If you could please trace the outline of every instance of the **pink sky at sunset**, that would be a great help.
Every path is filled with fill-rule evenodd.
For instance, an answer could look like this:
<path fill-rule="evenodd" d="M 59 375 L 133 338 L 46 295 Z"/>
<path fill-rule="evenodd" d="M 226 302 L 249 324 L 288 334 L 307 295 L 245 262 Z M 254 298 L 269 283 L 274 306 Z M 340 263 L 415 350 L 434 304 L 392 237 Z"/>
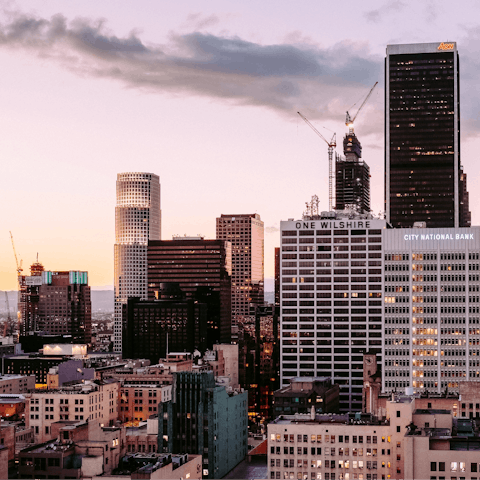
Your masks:
<path fill-rule="evenodd" d="M 480 177 L 475 164 L 480 146 L 479 130 L 480 92 L 476 87 L 480 66 L 478 55 L 480 5 L 474 1 L 446 2 L 381 1 L 347 2 L 229 1 L 182 2 L 146 1 L 47 1 L 0 2 L 0 156 L 2 168 L 0 175 L 0 290 L 16 290 L 15 262 L 9 232 L 13 233 L 18 256 L 22 259 L 25 273 L 39 252 L 39 260 L 50 270 L 87 270 L 91 286 L 113 285 L 114 206 L 116 173 L 130 171 L 148 171 L 161 176 L 162 239 L 169 239 L 175 234 L 215 236 L 215 218 L 223 213 L 259 213 L 265 224 L 265 277 L 273 277 L 273 248 L 279 244 L 278 229 L 280 220 L 300 217 L 310 196 L 318 194 L 322 211 L 328 209 L 327 147 L 295 113 L 299 110 L 327 137 L 335 130 L 339 146 L 346 132 L 344 112 L 362 99 L 377 80 L 379 84 L 358 118 L 354 129 L 363 146 L 363 158 L 371 168 L 373 213 L 383 211 L 383 81 L 383 66 L 386 44 L 456 41 L 460 56 L 461 100 L 461 161 L 468 178 L 472 224 L 479 225 Z"/>

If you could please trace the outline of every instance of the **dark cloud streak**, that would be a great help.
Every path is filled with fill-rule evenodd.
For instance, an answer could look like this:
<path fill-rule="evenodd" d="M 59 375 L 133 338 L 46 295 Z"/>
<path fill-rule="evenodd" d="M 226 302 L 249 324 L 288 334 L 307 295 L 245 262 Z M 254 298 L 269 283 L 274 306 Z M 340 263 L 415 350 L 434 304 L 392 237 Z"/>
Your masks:
<path fill-rule="evenodd" d="M 78 18 L 70 22 L 60 14 L 46 20 L 17 13 L 10 21 L 0 24 L 0 48 L 22 49 L 59 63 L 64 67 L 80 75 L 115 79 L 132 88 L 139 88 L 158 93 L 198 95 L 230 102 L 234 104 L 262 106 L 290 115 L 301 108 L 312 118 L 337 119 L 343 115 L 343 102 L 359 94 L 383 75 L 382 59 L 368 54 L 368 45 L 358 45 L 346 42 L 339 43 L 330 48 L 301 44 L 260 45 L 237 37 L 224 37 L 198 32 L 181 35 L 172 33 L 168 45 L 146 45 L 134 31 L 122 39 L 108 32 L 104 21 Z M 215 18 L 204 19 L 195 17 L 190 21 L 216 22 Z M 341 112 L 336 108 L 342 104 Z"/>

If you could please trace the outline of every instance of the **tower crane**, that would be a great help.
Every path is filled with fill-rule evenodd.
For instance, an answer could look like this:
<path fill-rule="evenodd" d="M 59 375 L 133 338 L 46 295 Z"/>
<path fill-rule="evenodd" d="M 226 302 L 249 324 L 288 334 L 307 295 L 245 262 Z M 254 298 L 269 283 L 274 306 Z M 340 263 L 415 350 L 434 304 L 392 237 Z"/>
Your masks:
<path fill-rule="evenodd" d="M 327 143 L 328 147 L 329 171 L 329 211 L 332 211 L 333 197 L 333 150 L 336 146 L 336 133 L 334 133 L 330 141 L 327 140 L 310 122 L 306 117 L 299 112 L 297 112 L 298 114 L 305 122 L 321 139 Z"/>
<path fill-rule="evenodd" d="M 13 238 L 11 231 L 10 232 L 11 240 L 15 258 L 17 270 L 17 276 L 20 277 L 23 270 L 22 267 L 22 260 L 20 260 L 20 264 L 18 261 Z"/>
<path fill-rule="evenodd" d="M 352 119 L 348 111 L 346 113 L 346 119 L 345 123 L 346 125 L 349 129 L 349 134 L 352 135 L 354 134 L 354 129 L 353 124 L 359 113 L 371 95 L 373 91 L 378 83 L 378 80 L 370 90 L 363 102 Z"/>

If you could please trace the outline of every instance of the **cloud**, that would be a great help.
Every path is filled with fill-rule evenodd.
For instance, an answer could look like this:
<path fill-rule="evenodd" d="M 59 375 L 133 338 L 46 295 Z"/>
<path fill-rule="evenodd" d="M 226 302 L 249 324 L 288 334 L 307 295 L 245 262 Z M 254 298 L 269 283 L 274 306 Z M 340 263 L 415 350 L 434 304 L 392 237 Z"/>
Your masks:
<path fill-rule="evenodd" d="M 184 23 L 184 28 L 192 28 L 196 30 L 199 30 L 217 25 L 220 21 L 217 15 L 202 16 L 202 13 L 196 13 L 194 14 L 190 14 L 187 16 L 187 20 L 185 24 Z"/>
<path fill-rule="evenodd" d="M 404 9 L 406 5 L 403 1 L 395 0 L 385 4 L 378 9 L 367 11 L 369 12 L 364 13 L 364 17 L 369 21 L 375 23 L 379 23 L 386 16 L 392 13 L 397 13 Z"/>
<path fill-rule="evenodd" d="M 268 226 L 270 227 L 265 227 L 265 232 L 268 234 L 275 233 L 279 231 L 279 228 L 275 226 Z"/>
<path fill-rule="evenodd" d="M 383 76 L 383 58 L 369 54 L 369 45 L 344 41 L 326 49 L 310 44 L 286 43 L 271 45 L 262 45 L 237 37 L 218 36 L 197 31 L 181 35 L 172 33 L 166 45 L 149 45 L 140 38 L 138 32 L 132 31 L 127 37 L 119 38 L 109 31 L 104 20 L 91 20 L 80 18 L 69 21 L 61 14 L 45 19 L 17 13 L 0 25 L 0 48 L 26 51 L 57 63 L 79 75 L 113 79 L 128 87 L 161 94 L 202 96 L 233 104 L 265 107 L 294 118 L 298 109 L 310 119 L 341 119 L 347 107 L 345 102 L 368 92 L 368 88 Z M 217 21 L 212 17 L 203 18 L 198 14 L 191 17 L 189 21 L 206 24 Z"/>

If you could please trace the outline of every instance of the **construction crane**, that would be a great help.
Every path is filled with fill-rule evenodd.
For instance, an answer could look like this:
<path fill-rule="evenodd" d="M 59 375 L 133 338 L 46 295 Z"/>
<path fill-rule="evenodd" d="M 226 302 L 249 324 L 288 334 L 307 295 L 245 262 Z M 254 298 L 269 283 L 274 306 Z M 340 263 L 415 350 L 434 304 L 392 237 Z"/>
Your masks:
<path fill-rule="evenodd" d="M 346 119 L 345 123 L 346 125 L 349 129 L 349 134 L 352 135 L 354 134 L 354 122 L 358 115 L 361 110 L 371 95 L 373 91 L 378 83 L 377 81 L 372 88 L 370 90 L 368 94 L 352 119 L 348 111 L 346 113 Z"/>
<path fill-rule="evenodd" d="M 18 261 L 13 238 L 11 231 L 10 232 L 11 240 L 15 258 L 17 270 L 17 276 L 20 277 L 23 270 L 22 267 L 22 260 L 20 260 L 20 264 Z"/>
<path fill-rule="evenodd" d="M 336 133 L 334 133 L 330 141 L 327 140 L 310 122 L 306 117 L 299 112 L 297 112 L 298 114 L 305 122 L 321 139 L 327 143 L 328 147 L 329 171 L 329 211 L 332 211 L 333 197 L 333 162 L 333 150 L 336 146 Z"/>

